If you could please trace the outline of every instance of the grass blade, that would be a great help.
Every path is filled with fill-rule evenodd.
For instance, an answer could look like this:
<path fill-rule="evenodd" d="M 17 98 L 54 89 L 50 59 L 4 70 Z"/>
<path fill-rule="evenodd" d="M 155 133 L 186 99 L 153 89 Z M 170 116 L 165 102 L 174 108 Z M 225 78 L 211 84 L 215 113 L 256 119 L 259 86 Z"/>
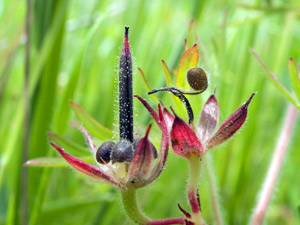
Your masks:
<path fill-rule="evenodd" d="M 173 86 L 173 83 L 172 78 L 170 74 L 170 72 L 165 61 L 163 60 L 161 60 L 163 68 L 164 73 L 167 86 L 169 87 Z"/>
<path fill-rule="evenodd" d="M 141 68 L 138 68 L 139 73 L 142 79 L 147 91 L 148 92 L 152 90 L 150 87 L 150 86 L 145 77 L 144 73 Z M 159 102 L 158 98 L 154 95 L 150 95 L 156 103 L 160 103 Z"/>
<path fill-rule="evenodd" d="M 69 165 L 66 161 L 66 160 L 61 157 L 42 157 L 34 159 L 33 159 L 26 162 L 24 165 L 28 166 L 45 167 L 62 167 L 69 166 Z M 92 158 L 94 157 L 80 157 L 79 159 L 89 163 L 93 163 L 95 160 Z"/>
<path fill-rule="evenodd" d="M 267 67 L 262 60 L 255 51 L 256 50 L 250 49 L 251 53 L 255 56 L 264 69 L 267 74 L 273 83 L 284 96 L 293 104 L 298 108 L 300 108 L 300 107 L 297 103 L 297 102 L 283 86 L 278 80 L 275 74 L 270 71 Z"/>
<path fill-rule="evenodd" d="M 101 139 L 107 138 L 111 138 L 113 134 L 112 131 L 105 127 L 101 124 L 99 123 L 84 110 L 81 106 L 76 103 L 72 101 L 71 102 L 71 107 L 72 109 L 76 115 L 76 116 L 84 126 L 87 130 L 97 137 Z"/>
<path fill-rule="evenodd" d="M 56 144 L 62 148 L 66 149 L 70 154 L 81 155 L 87 155 L 89 152 L 87 148 L 78 144 L 75 142 L 66 138 L 55 133 L 49 132 L 48 134 L 49 138 L 55 142 Z"/>

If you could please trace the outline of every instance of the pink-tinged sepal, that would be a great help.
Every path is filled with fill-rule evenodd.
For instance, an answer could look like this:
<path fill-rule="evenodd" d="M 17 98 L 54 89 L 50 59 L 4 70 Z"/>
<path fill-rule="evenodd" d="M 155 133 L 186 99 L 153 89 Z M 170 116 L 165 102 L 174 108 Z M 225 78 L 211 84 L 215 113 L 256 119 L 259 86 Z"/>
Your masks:
<path fill-rule="evenodd" d="M 155 165 L 153 166 L 150 177 L 148 179 L 144 185 L 146 185 L 150 183 L 156 179 L 161 173 L 163 170 L 165 163 L 167 159 L 169 144 L 169 135 L 166 124 L 164 120 L 163 114 L 162 111 L 160 103 L 158 106 L 158 112 L 160 124 L 161 125 L 162 135 L 160 147 L 160 151 L 159 152 L 157 161 Z"/>
<path fill-rule="evenodd" d="M 173 124 L 170 136 L 171 138 L 172 147 L 175 153 L 179 155 L 184 157 L 188 157 L 194 154 L 199 155 L 201 155 L 205 152 L 202 144 L 195 133 L 190 127 L 188 124 L 187 124 L 180 118 L 176 115 Z"/>
<path fill-rule="evenodd" d="M 198 125 L 198 129 L 199 135 L 201 138 L 202 143 L 205 143 L 213 134 L 215 130 L 219 120 L 219 109 L 218 102 L 215 96 L 215 94 L 212 94 L 208 99 L 202 109 L 199 120 Z"/>
<path fill-rule="evenodd" d="M 152 164 L 154 159 L 153 149 L 149 140 L 148 137 L 151 128 L 151 124 L 149 126 L 144 137 L 138 142 L 135 152 L 134 156 L 130 165 L 128 176 L 128 182 L 130 182 L 139 186 L 138 182 L 142 182 L 148 178 L 150 174 L 152 168 Z"/>
<path fill-rule="evenodd" d="M 163 113 L 162 111 L 164 119 L 169 133 L 171 132 L 171 129 L 175 118 L 163 105 Z"/>
<path fill-rule="evenodd" d="M 138 99 L 145 107 L 153 118 L 157 124 L 160 128 L 161 130 L 162 128 L 162 124 L 161 124 L 159 116 L 157 112 L 150 106 L 148 102 L 139 96 L 138 95 L 134 95 L 134 97 L 138 98 Z"/>
<path fill-rule="evenodd" d="M 213 134 L 216 128 L 219 118 L 219 109 L 217 100 L 214 93 L 208 99 L 204 106 L 203 106 L 198 124 L 198 129 L 199 135 L 201 138 L 202 143 L 205 143 Z"/>
<path fill-rule="evenodd" d="M 158 163 L 158 170 L 156 173 L 155 178 L 160 174 L 163 168 L 167 158 L 169 145 L 169 135 L 167 127 L 160 103 L 158 106 L 159 117 L 161 126 L 162 134 L 160 149 L 159 159 L 157 165 Z"/>
<path fill-rule="evenodd" d="M 92 151 L 95 155 L 97 151 L 97 148 L 94 144 L 91 138 L 86 130 L 82 127 L 81 126 L 80 130 L 83 134 L 85 137 L 89 147 Z"/>
<path fill-rule="evenodd" d="M 143 99 L 139 96 L 138 95 L 134 95 L 145 107 L 153 118 L 160 129 L 161 129 L 162 133 L 161 143 L 157 161 L 155 165 L 153 167 L 151 171 L 151 174 L 148 179 L 143 185 L 146 185 L 150 183 L 158 177 L 161 173 L 164 167 L 167 158 L 169 145 L 169 135 L 165 119 L 165 117 L 160 104 L 158 104 L 158 113 L 149 105 L 147 101 Z"/>
<path fill-rule="evenodd" d="M 50 145 L 54 147 L 69 164 L 73 167 L 79 171 L 88 175 L 89 176 L 99 180 L 106 181 L 120 188 L 126 189 L 125 188 L 122 184 L 112 177 L 103 171 L 96 167 L 87 163 L 72 156 L 68 154 L 61 148 L 53 143 L 50 143 Z"/>
<path fill-rule="evenodd" d="M 255 93 L 253 93 L 246 103 L 241 106 L 236 112 L 231 115 L 222 123 L 220 127 L 216 132 L 209 140 L 206 147 L 209 149 L 221 144 L 230 138 L 244 123 L 246 119 L 247 115 L 247 109 Z"/>

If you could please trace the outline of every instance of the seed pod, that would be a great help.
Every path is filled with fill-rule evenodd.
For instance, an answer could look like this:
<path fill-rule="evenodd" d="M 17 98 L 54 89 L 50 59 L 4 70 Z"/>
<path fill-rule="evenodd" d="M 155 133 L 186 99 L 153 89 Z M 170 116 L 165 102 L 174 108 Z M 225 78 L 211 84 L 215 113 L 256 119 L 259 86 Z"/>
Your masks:
<path fill-rule="evenodd" d="M 207 78 L 206 74 L 204 70 L 200 68 L 192 68 L 187 71 L 187 80 L 189 84 L 194 90 L 203 92 L 207 88 L 208 84 Z"/>
<path fill-rule="evenodd" d="M 117 163 L 126 162 L 131 162 L 131 161 L 133 157 L 133 148 L 131 143 L 127 141 L 123 140 L 122 140 L 116 144 L 113 148 L 111 153 L 111 157 L 112 163 L 114 163 L 119 162 Z"/>
<path fill-rule="evenodd" d="M 142 138 L 137 138 L 139 139 L 135 139 L 133 143 L 134 152 L 135 152 L 141 139 Z M 156 158 L 157 158 L 158 154 L 157 153 L 156 147 L 151 143 L 151 148 L 153 153 L 153 157 Z"/>
<path fill-rule="evenodd" d="M 96 153 L 96 159 L 98 163 L 102 164 L 109 163 L 111 159 L 111 153 L 112 149 L 115 145 L 115 143 L 111 141 L 107 141 L 109 142 L 104 142 L 98 149 Z"/>

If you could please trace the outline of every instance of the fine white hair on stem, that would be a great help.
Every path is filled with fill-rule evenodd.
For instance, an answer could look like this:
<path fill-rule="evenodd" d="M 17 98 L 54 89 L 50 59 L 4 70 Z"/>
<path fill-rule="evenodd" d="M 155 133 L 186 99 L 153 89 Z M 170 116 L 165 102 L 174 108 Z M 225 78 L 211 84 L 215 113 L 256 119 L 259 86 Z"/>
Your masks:
<path fill-rule="evenodd" d="M 218 188 L 214 170 L 213 171 L 212 160 L 212 156 L 208 153 L 204 156 L 206 160 L 205 161 L 207 172 L 209 188 L 210 198 L 211 202 L 216 225 L 220 225 L 224 224 L 223 220 L 222 209 L 220 203 L 220 198 L 218 194 Z"/>
<path fill-rule="evenodd" d="M 293 129 L 297 116 L 297 110 L 294 106 L 290 104 L 288 109 L 283 127 L 275 149 L 273 155 L 265 180 L 263 184 L 262 189 L 258 198 L 258 201 L 254 210 L 253 216 L 250 222 L 250 225 L 258 225 L 262 224 L 265 215 L 269 204 L 271 200 L 278 178 L 286 153 L 291 136 Z"/>

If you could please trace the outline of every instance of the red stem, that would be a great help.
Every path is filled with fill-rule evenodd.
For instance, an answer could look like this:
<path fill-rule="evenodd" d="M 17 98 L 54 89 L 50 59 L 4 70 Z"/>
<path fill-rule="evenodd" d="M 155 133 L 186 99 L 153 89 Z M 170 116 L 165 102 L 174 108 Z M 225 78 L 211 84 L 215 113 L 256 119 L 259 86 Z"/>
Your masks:
<path fill-rule="evenodd" d="M 184 218 L 171 218 L 169 219 L 153 220 L 147 223 L 147 225 L 164 225 L 179 224 L 186 224 L 186 219 Z"/>
<path fill-rule="evenodd" d="M 188 191 L 188 199 L 193 213 L 196 213 L 201 212 L 200 202 L 198 193 L 197 191 L 193 189 L 194 190 Z"/>

